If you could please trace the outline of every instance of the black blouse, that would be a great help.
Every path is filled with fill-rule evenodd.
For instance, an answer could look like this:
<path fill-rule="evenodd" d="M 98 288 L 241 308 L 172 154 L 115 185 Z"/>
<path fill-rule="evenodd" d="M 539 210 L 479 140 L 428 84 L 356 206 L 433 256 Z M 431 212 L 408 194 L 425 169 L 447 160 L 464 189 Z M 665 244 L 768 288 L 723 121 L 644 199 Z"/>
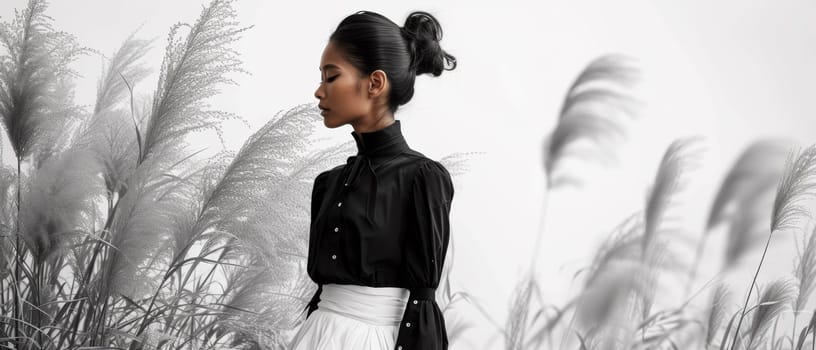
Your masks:
<path fill-rule="evenodd" d="M 329 283 L 361 285 L 375 287 L 398 287 L 410 289 L 410 295 L 402 318 L 396 343 L 396 350 L 420 349 L 427 350 L 447 349 L 448 341 L 443 315 L 435 299 L 435 291 L 439 284 L 449 240 L 449 216 L 454 190 L 449 171 L 439 163 L 410 148 L 402 135 L 399 119 L 381 130 L 358 134 L 352 131 L 358 150 L 357 155 L 348 157 L 347 162 L 319 174 L 314 181 L 311 203 L 311 223 L 307 269 L 310 277 L 319 287 L 307 307 L 307 318 L 317 307 L 323 284 Z"/>

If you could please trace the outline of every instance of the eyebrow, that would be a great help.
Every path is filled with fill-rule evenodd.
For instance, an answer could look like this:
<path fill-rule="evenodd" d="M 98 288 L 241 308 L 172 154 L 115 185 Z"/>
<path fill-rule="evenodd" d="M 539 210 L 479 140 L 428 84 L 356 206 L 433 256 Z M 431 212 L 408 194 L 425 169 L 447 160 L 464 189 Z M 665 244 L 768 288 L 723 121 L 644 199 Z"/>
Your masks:
<path fill-rule="evenodd" d="M 324 65 L 322 69 L 319 68 L 321 71 L 330 68 L 334 68 L 339 69 L 339 67 L 333 64 L 329 63 L 329 64 Z"/>

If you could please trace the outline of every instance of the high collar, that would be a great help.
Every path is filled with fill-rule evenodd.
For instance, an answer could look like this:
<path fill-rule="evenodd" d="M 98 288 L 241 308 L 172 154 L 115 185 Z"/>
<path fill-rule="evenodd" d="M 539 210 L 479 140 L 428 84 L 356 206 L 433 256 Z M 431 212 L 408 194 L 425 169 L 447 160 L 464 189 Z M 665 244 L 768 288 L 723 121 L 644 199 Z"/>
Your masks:
<path fill-rule="evenodd" d="M 366 218 L 371 225 L 376 225 L 373 219 L 373 215 L 376 205 L 379 179 L 375 169 L 378 164 L 394 157 L 410 149 L 401 132 L 400 120 L 395 120 L 392 124 L 379 130 L 357 134 L 354 130 L 351 133 L 357 145 L 358 154 L 347 158 L 348 171 L 344 181 L 344 188 L 354 189 L 358 187 L 361 174 L 365 172 L 369 174 L 371 183 L 368 190 L 369 194 L 368 204 L 366 208 Z"/>
<path fill-rule="evenodd" d="M 398 153 L 404 150 L 408 147 L 406 142 L 401 132 L 401 127 L 400 120 L 395 120 L 393 123 L 381 129 L 369 132 L 358 133 L 352 130 L 351 134 L 355 141 L 359 155 L 374 156 L 386 156 L 390 154 Z"/>

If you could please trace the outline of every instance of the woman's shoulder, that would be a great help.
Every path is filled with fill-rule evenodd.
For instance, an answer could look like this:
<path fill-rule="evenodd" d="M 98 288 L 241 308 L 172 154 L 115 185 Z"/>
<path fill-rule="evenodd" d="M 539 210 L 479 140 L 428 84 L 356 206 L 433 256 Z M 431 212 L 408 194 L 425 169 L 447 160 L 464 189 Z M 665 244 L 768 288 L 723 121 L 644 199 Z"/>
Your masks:
<path fill-rule="evenodd" d="M 341 164 L 329 169 L 321 172 L 315 177 L 315 183 L 322 182 L 324 181 L 331 176 L 340 173 L 345 165 L 346 164 Z"/>
<path fill-rule="evenodd" d="M 414 178 L 421 177 L 433 177 L 450 179 L 450 174 L 445 166 L 439 161 L 428 157 L 417 151 L 411 150 L 409 156 L 413 158 L 411 163 L 413 164 L 415 174 Z"/>

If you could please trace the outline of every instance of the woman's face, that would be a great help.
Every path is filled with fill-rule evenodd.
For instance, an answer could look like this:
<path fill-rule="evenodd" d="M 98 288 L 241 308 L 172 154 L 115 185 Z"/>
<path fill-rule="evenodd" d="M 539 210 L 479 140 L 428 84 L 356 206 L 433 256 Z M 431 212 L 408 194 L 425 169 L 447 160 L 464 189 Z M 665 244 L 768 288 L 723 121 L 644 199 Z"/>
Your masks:
<path fill-rule="evenodd" d="M 318 99 L 325 126 L 331 128 L 336 128 L 371 113 L 372 102 L 368 97 L 369 80 L 361 78 L 358 70 L 342 56 L 341 52 L 333 42 L 329 41 L 324 50 L 320 61 L 321 82 L 314 95 Z"/>

